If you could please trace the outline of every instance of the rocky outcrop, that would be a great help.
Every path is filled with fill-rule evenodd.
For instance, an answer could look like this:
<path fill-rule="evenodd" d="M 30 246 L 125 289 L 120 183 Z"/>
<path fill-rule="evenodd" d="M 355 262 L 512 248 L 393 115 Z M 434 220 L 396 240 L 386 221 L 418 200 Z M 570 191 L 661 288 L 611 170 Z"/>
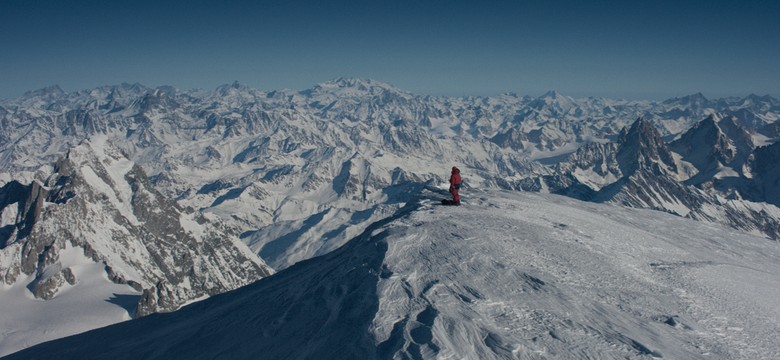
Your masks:
<path fill-rule="evenodd" d="M 139 290 L 146 288 L 135 313 L 140 316 L 155 312 L 173 310 L 190 300 L 224 292 L 269 275 L 272 271 L 242 243 L 219 224 L 208 220 L 198 213 L 183 208 L 154 189 L 142 169 L 128 160 L 110 143 L 97 140 L 97 144 L 86 142 L 73 149 L 55 165 L 44 185 L 34 182 L 28 186 L 12 181 L 0 189 L 0 203 L 3 215 L 13 207 L 18 215 L 7 222 L 0 267 L 3 281 L 8 284 L 15 282 L 22 274 L 35 276 L 28 287 L 36 297 L 46 300 L 54 298 L 59 290 L 78 281 L 71 269 L 62 266 L 60 255 L 65 248 L 78 248 L 92 261 L 104 265 L 108 277 L 114 282 L 128 284 Z"/>
<path fill-rule="evenodd" d="M 618 164 L 624 176 L 629 176 L 638 171 L 646 171 L 651 169 L 663 173 L 677 173 L 677 168 L 671 152 L 666 145 L 657 129 L 650 123 L 643 118 L 638 118 L 630 128 L 624 128 L 618 136 L 616 158 Z"/>
<path fill-rule="evenodd" d="M 751 157 L 750 162 L 751 175 L 762 200 L 773 204 L 780 207 L 780 141 L 771 145 L 757 148 Z"/>
<path fill-rule="evenodd" d="M 752 142 L 731 118 L 722 121 L 738 139 L 734 140 L 721 130 L 717 117 L 711 116 L 702 121 L 668 147 L 656 129 L 641 117 L 629 128 L 623 129 L 616 143 L 592 143 L 582 147 L 565 161 L 557 165 L 555 174 L 523 179 L 515 185 L 525 191 L 546 191 L 589 201 L 610 202 L 632 207 L 655 209 L 703 221 L 720 222 L 745 231 L 763 234 L 771 238 L 780 239 L 780 209 L 774 206 L 780 204 L 778 180 L 779 146 L 760 148 L 751 156 L 747 166 L 750 170 L 749 177 L 714 176 L 726 166 L 741 167 Z M 684 178 L 670 147 L 677 151 L 682 160 L 690 162 L 698 171 L 692 178 Z"/>

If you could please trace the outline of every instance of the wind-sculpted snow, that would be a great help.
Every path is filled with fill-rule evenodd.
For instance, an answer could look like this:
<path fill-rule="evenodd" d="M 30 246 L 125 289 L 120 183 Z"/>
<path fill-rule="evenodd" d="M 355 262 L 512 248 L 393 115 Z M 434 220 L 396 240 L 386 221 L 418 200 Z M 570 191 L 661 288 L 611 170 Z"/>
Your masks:
<path fill-rule="evenodd" d="M 482 359 L 565 358 L 776 359 L 780 354 L 776 336 L 780 328 L 780 312 L 776 300 L 780 295 L 780 249 L 775 242 L 712 225 L 657 212 L 583 202 L 559 196 L 509 192 L 471 192 L 462 207 L 438 206 L 442 191 L 430 188 L 394 215 L 372 226 L 338 250 L 297 264 L 246 287 L 199 302 L 172 313 L 154 315 L 37 346 L 7 357 L 11 359 L 43 358 L 192 359 L 233 358 L 350 358 L 373 359 L 406 358 L 428 359 L 443 358 Z"/>

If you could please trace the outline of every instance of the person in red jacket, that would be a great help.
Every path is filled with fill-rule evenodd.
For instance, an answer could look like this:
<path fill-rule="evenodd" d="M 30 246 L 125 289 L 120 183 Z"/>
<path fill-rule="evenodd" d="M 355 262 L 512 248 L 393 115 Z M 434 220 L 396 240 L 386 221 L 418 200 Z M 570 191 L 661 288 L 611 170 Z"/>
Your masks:
<path fill-rule="evenodd" d="M 451 176 L 449 181 L 450 183 L 449 191 L 453 196 L 453 205 L 460 205 L 459 190 L 461 186 L 461 177 L 459 169 L 455 166 L 453 166 Z"/>

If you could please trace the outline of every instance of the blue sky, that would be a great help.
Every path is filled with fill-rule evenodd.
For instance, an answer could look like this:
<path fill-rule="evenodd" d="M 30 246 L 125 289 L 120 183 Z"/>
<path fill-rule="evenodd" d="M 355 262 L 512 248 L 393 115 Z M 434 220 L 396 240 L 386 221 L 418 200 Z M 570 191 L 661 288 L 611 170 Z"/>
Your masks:
<path fill-rule="evenodd" d="M 440 1 L 436 0 L 296 1 L 56 1 L 0 0 L 0 98 L 16 97 L 29 90 L 56 84 L 69 91 L 124 82 L 208 89 L 236 80 L 261 90 L 302 89 L 342 76 L 361 77 L 384 81 L 417 94 L 448 95 L 494 95 L 506 92 L 537 95 L 552 89 L 568 95 L 660 99 L 700 92 L 709 97 L 755 94 L 780 96 L 780 1 L 541 1 Z"/>

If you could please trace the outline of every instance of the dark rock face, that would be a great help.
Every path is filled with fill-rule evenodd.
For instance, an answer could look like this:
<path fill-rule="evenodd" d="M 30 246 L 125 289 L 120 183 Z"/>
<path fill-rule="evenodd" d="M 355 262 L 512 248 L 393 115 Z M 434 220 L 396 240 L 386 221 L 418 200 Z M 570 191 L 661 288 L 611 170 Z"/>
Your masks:
<path fill-rule="evenodd" d="M 736 156 L 736 152 L 734 148 L 730 147 L 730 143 L 727 137 L 721 130 L 712 116 L 698 123 L 669 146 L 687 161 L 691 162 L 701 171 L 711 170 L 715 168 L 720 164 L 727 164 L 733 161 Z"/>
<path fill-rule="evenodd" d="M 721 119 L 711 115 L 695 125 L 678 139 L 671 143 L 669 147 L 686 161 L 691 163 L 698 171 L 697 175 L 685 182 L 701 188 L 713 185 L 713 176 L 724 167 L 728 167 L 738 174 L 743 175 L 743 167 L 748 158 L 755 147 L 751 135 L 739 122 L 736 117 L 728 117 Z"/>
<path fill-rule="evenodd" d="M 516 150 L 523 150 L 525 147 L 522 141 L 529 141 L 528 136 L 518 128 L 512 128 L 497 134 L 489 140 L 495 143 L 499 146 L 503 148 L 510 148 Z"/>
<path fill-rule="evenodd" d="M 780 206 L 780 141 L 771 145 L 757 148 L 753 154 L 750 162 L 750 166 L 756 187 L 764 200 L 775 205 Z"/>
<path fill-rule="evenodd" d="M 666 172 L 675 173 L 677 169 L 672 155 L 659 133 L 652 124 L 640 117 L 628 130 L 624 128 L 619 135 L 618 140 L 618 146 L 616 158 L 621 170 L 624 175 L 630 175 L 637 171 L 643 171 L 655 167 L 659 167 L 659 171 Z"/>
<path fill-rule="evenodd" d="M 678 139 L 667 146 L 653 126 L 642 119 L 637 120 L 630 128 L 622 130 L 616 143 L 592 143 L 582 147 L 556 167 L 556 174 L 524 179 L 514 185 L 525 191 L 547 191 L 588 201 L 613 202 L 632 207 L 656 209 L 699 220 L 724 223 L 736 228 L 751 232 L 759 232 L 773 239 L 780 239 L 780 220 L 770 215 L 770 211 L 761 208 L 761 203 L 780 204 L 780 145 L 774 145 L 753 150 L 751 137 L 732 117 L 720 120 L 710 116 L 689 130 Z M 671 149 L 676 151 L 684 161 L 690 162 L 699 172 L 687 180 L 681 178 L 680 171 Z M 737 177 L 713 177 L 725 166 L 732 166 Z M 759 202 L 755 205 L 742 205 L 733 202 L 742 199 Z M 744 165 L 751 171 L 747 178 L 741 171 Z"/>
<path fill-rule="evenodd" d="M 35 182 L 26 186 L 12 181 L 0 189 L 0 212 L 14 206 L 18 215 L 7 227 L 3 241 L 5 251 L 19 251 L 18 263 L 3 264 L 2 281 L 12 284 L 20 274 L 36 275 L 28 287 L 37 298 L 52 299 L 63 286 L 72 285 L 78 281 L 71 269 L 60 266 L 60 252 L 67 247 L 81 248 L 86 256 L 96 262 L 104 264 L 109 278 L 114 282 L 128 284 L 139 290 L 145 288 L 136 313 L 141 316 L 156 312 L 174 310 L 188 300 L 224 292 L 269 275 L 271 270 L 234 238 L 217 224 L 208 221 L 199 214 L 186 211 L 154 189 L 141 168 L 131 163 L 110 145 L 105 145 L 105 153 L 94 149 L 91 144 L 85 143 L 74 149 L 54 167 L 45 184 Z"/>

